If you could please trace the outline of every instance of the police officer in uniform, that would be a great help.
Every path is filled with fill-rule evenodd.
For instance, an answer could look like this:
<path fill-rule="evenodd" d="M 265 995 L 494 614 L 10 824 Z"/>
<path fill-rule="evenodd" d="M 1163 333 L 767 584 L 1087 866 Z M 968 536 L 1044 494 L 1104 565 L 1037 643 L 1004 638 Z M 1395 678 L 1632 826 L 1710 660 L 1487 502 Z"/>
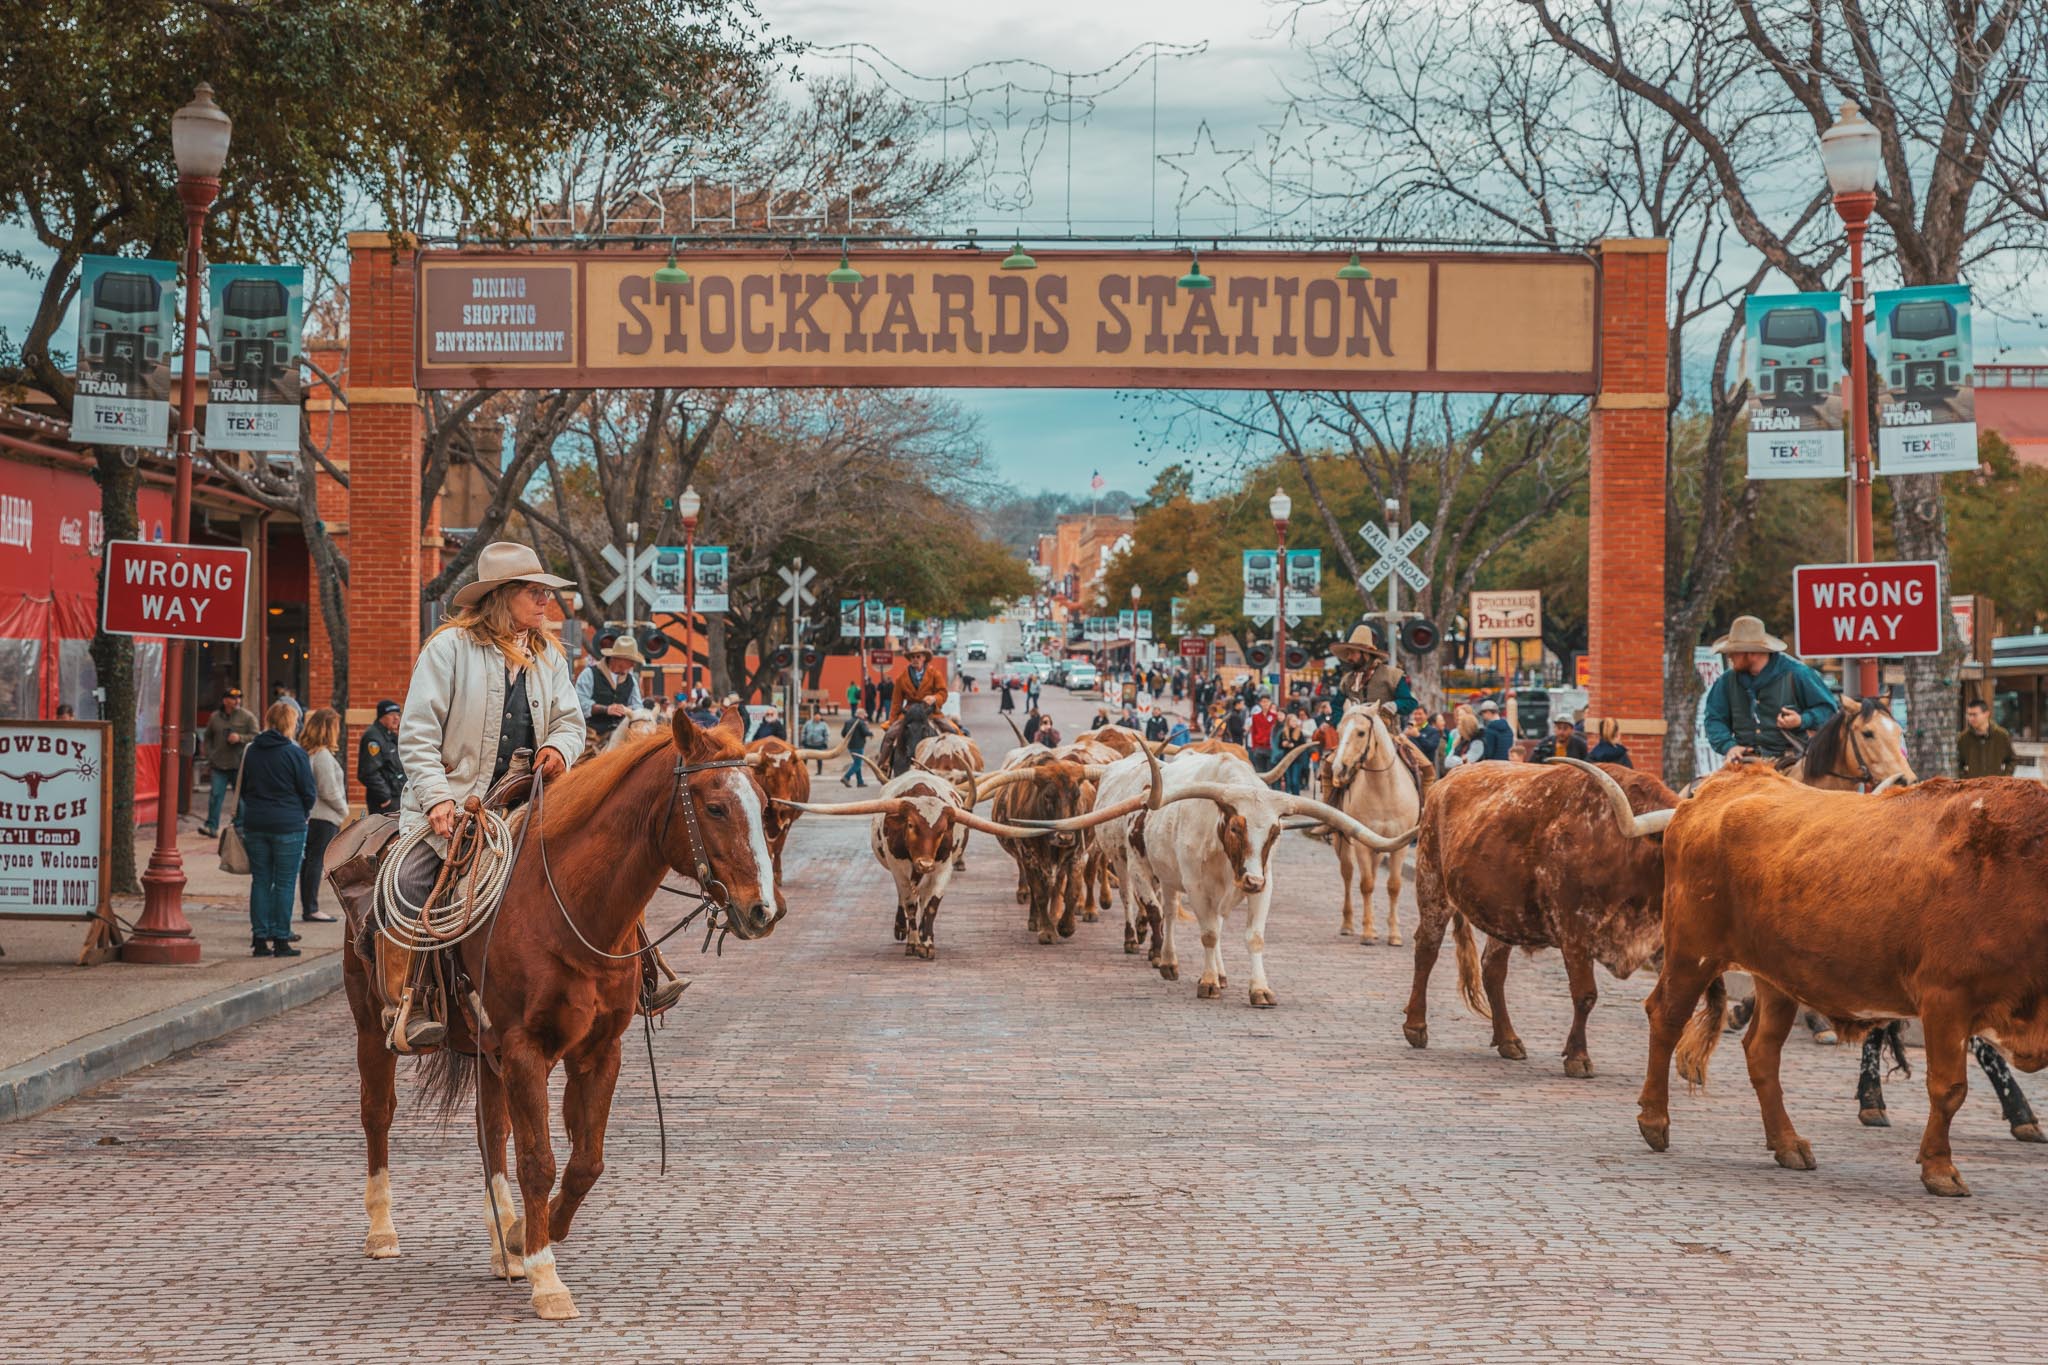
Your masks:
<path fill-rule="evenodd" d="M 602 660 L 585 666 L 576 680 L 576 693 L 586 722 L 601 745 L 624 718 L 642 704 L 637 688 L 637 670 L 647 665 L 631 635 L 621 635 L 612 645 L 602 651 Z"/>
<path fill-rule="evenodd" d="M 359 744 L 357 777 L 365 788 L 367 813 L 396 815 L 407 779 L 398 750 L 397 735 L 402 708 L 397 702 L 387 699 L 379 702 L 376 708 L 376 722 L 365 731 Z"/>

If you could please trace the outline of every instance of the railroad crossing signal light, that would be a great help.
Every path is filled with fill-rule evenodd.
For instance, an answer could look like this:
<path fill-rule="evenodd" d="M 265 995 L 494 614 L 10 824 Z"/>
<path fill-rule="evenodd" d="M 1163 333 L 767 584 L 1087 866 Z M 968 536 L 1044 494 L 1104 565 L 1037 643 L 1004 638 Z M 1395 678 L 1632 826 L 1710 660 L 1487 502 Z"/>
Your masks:
<path fill-rule="evenodd" d="M 803 669 L 807 672 L 813 672 L 820 666 L 822 657 L 820 651 L 813 647 L 807 647 L 802 651 L 801 660 Z"/>
<path fill-rule="evenodd" d="M 643 657 L 652 662 L 662 657 L 669 651 L 670 641 L 664 633 L 654 628 L 644 628 L 638 634 L 637 640 Z"/>
<path fill-rule="evenodd" d="M 1415 618 L 1403 622 L 1400 631 L 1401 648 L 1410 653 L 1427 653 L 1434 649 L 1440 641 L 1440 633 L 1435 624 L 1425 619 Z"/>
<path fill-rule="evenodd" d="M 1286 649 L 1285 659 L 1287 668 L 1291 670 L 1299 670 L 1305 668 L 1308 662 L 1308 652 L 1301 646 L 1290 642 Z"/>
<path fill-rule="evenodd" d="M 771 656 L 771 666 L 778 670 L 787 670 L 793 665 L 794 656 L 790 646 L 784 645 L 776 647 Z"/>
<path fill-rule="evenodd" d="M 609 630 L 602 630 L 594 637 L 594 648 L 601 655 L 602 651 L 612 648 L 617 642 L 620 632 Z"/>
<path fill-rule="evenodd" d="M 1263 670 L 1271 663 L 1273 656 L 1272 646 L 1266 642 L 1259 642 L 1251 645 L 1246 652 L 1247 661 L 1255 668 Z"/>

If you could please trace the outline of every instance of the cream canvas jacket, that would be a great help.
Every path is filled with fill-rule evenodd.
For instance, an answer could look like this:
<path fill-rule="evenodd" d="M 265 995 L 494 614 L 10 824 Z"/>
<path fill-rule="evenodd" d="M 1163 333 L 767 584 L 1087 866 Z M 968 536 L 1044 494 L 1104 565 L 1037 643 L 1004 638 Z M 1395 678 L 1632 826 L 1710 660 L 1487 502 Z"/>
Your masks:
<path fill-rule="evenodd" d="M 444 630 L 429 638 L 416 663 L 401 718 L 398 749 L 408 777 L 400 808 L 401 832 L 415 829 L 438 802 L 485 795 L 494 768 L 507 689 L 507 661 L 497 649 L 478 644 L 465 630 Z M 573 765 L 585 745 L 586 728 L 566 658 L 560 651 L 543 651 L 528 671 L 527 690 L 536 747 L 552 747 Z M 446 857 L 445 841 L 435 836 L 431 841 L 437 852 Z"/>

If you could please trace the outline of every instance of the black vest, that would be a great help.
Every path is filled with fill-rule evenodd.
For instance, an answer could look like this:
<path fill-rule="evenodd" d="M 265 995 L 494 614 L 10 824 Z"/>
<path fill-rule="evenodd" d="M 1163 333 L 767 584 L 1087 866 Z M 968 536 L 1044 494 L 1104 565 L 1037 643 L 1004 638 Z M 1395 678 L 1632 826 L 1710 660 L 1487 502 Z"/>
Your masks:
<path fill-rule="evenodd" d="M 493 786 L 506 775 L 513 755 L 521 748 L 532 750 L 536 741 L 528 699 L 527 679 L 529 670 L 521 669 L 507 690 L 492 781 Z"/>
<path fill-rule="evenodd" d="M 630 694 L 627 689 L 617 686 L 609 670 L 601 666 L 591 666 L 593 710 L 587 720 L 589 727 L 601 736 L 608 736 L 622 718 L 606 713 L 603 708 L 615 703 L 625 704 Z"/>

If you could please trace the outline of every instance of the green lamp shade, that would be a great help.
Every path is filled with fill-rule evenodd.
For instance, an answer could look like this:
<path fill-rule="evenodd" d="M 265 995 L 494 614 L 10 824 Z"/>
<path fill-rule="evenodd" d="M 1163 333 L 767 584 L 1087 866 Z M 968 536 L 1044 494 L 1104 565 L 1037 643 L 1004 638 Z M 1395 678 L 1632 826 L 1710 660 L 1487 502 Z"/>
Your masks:
<path fill-rule="evenodd" d="M 826 274 L 825 278 L 828 283 L 835 285 L 858 285 L 864 278 L 861 272 L 851 266 L 845 246 L 842 242 L 842 255 L 838 266 Z"/>
<path fill-rule="evenodd" d="M 1213 279 L 1201 271 L 1198 253 L 1192 253 L 1190 271 L 1178 279 L 1177 284 L 1179 288 L 1192 290 L 1197 289 L 1208 289 L 1213 287 Z"/>
<path fill-rule="evenodd" d="M 1000 265 L 1003 270 L 1031 270 L 1036 268 L 1036 260 L 1024 251 L 1020 241 L 1013 245 L 1012 252 L 1001 261 Z"/>
<path fill-rule="evenodd" d="M 1337 278 L 1344 280 L 1370 280 L 1372 276 L 1370 271 L 1361 264 L 1359 254 L 1355 251 L 1350 254 L 1348 263 L 1337 271 Z"/>
<path fill-rule="evenodd" d="M 690 283 L 691 277 L 687 271 L 678 265 L 675 253 L 672 249 L 664 266 L 657 269 L 652 276 L 653 283 L 658 286 L 678 286 Z"/>

